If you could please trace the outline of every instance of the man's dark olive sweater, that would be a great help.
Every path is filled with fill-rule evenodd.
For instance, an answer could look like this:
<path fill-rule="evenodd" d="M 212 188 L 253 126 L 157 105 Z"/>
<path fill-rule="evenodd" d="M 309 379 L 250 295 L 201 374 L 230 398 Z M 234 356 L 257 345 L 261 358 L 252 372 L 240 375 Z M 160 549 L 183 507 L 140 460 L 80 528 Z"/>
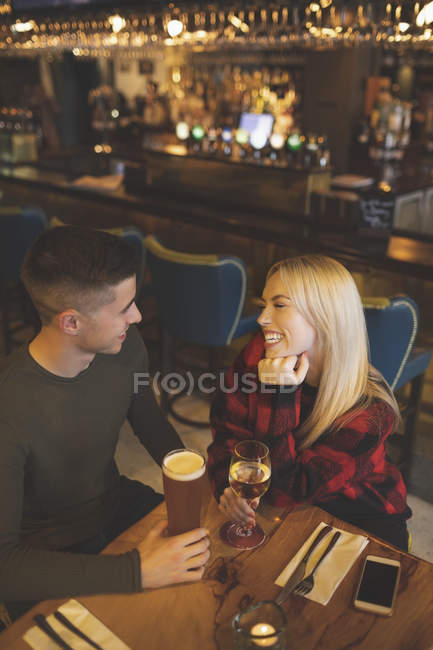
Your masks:
<path fill-rule="evenodd" d="M 8 359 L 7 368 L 0 374 L 0 600 L 18 601 L 97 593 L 132 592 L 141 590 L 140 560 L 137 551 L 119 555 L 92 556 L 62 552 L 58 550 L 95 536 L 112 520 L 118 506 L 119 473 L 114 458 L 120 428 L 127 417 L 139 439 L 158 464 L 169 450 L 184 446 L 156 404 L 151 388 L 143 385 L 143 376 L 138 392 L 134 394 L 134 373 L 148 373 L 147 352 L 137 331 L 131 326 L 121 352 L 115 355 L 96 355 L 89 367 L 75 378 L 61 378 L 46 371 L 33 360 L 25 346 Z"/>

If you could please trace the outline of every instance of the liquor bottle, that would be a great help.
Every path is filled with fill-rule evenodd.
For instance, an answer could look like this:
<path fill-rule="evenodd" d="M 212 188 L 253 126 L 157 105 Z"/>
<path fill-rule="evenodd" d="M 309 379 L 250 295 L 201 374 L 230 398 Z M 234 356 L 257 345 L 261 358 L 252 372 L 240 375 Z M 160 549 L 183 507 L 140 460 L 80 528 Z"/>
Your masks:
<path fill-rule="evenodd" d="M 192 127 L 191 132 L 192 145 L 192 149 L 194 153 L 198 153 L 202 152 L 202 144 L 205 134 L 205 130 L 201 124 L 197 124 Z"/>
<path fill-rule="evenodd" d="M 217 152 L 217 142 L 218 134 L 217 130 L 214 126 L 210 126 L 207 132 L 208 148 L 208 153 L 212 155 L 216 154 Z"/>
<path fill-rule="evenodd" d="M 328 143 L 328 139 L 326 135 L 318 136 L 319 151 L 318 152 L 318 163 L 321 168 L 324 168 L 330 166 L 330 152 Z"/>
<path fill-rule="evenodd" d="M 232 154 L 233 132 L 232 127 L 226 126 L 221 129 L 221 135 L 222 151 L 225 156 L 231 156 Z"/>
<path fill-rule="evenodd" d="M 305 142 L 304 151 L 304 168 L 310 168 L 314 167 L 318 165 L 318 151 L 319 147 L 317 137 L 315 134 L 308 134 Z"/>
<path fill-rule="evenodd" d="M 290 133 L 287 139 L 287 161 L 289 166 L 298 167 L 303 166 L 303 145 L 306 138 L 298 132 L 294 132 Z"/>

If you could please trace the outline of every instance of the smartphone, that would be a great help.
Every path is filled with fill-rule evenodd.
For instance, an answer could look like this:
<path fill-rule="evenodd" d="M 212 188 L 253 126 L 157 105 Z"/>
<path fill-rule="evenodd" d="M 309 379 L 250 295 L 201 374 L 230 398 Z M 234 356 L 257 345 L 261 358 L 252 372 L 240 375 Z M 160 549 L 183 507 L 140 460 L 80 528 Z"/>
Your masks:
<path fill-rule="evenodd" d="M 400 562 L 396 560 L 372 555 L 366 557 L 360 580 L 355 597 L 354 606 L 362 610 L 381 615 L 388 616 L 392 614 L 400 576 Z"/>

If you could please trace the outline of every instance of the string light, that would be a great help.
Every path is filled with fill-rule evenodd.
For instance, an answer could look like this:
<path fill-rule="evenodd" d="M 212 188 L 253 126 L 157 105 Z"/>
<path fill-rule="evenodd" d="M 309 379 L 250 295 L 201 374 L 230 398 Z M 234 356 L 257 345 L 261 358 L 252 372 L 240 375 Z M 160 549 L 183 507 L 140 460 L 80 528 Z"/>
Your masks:
<path fill-rule="evenodd" d="M 431 31 L 429 27 L 433 22 L 433 2 L 416 2 L 413 7 L 412 17 L 409 21 L 405 14 L 407 3 L 402 0 L 398 3 L 387 2 L 384 17 L 380 14 L 379 4 L 362 5 L 359 0 L 351 0 L 350 5 L 342 0 L 304 0 L 305 18 L 303 23 L 300 17 L 301 7 L 292 9 L 277 3 L 265 9 L 264 5 L 246 10 L 213 5 L 209 9 L 179 10 L 172 4 L 158 13 L 142 15 L 138 9 L 125 10 L 124 15 L 110 14 L 105 9 L 94 12 L 82 12 L 79 20 L 59 11 L 51 12 L 51 20 L 45 16 L 25 16 L 19 21 L 11 12 L 11 0 L 0 0 L 0 15 L 5 16 L 0 27 L 0 47 L 3 54 L 15 50 L 24 53 L 34 50 L 69 50 L 78 56 L 111 56 L 116 50 L 129 51 L 138 59 L 152 56 L 165 48 L 200 51 L 234 47 L 242 57 L 248 56 L 242 49 L 246 43 L 259 44 L 263 49 L 275 48 L 277 43 L 283 57 L 283 50 L 298 46 L 303 48 L 351 46 L 373 39 L 379 44 L 395 44 L 399 47 L 430 47 Z M 356 26 L 346 19 L 352 9 L 356 19 Z M 418 30 L 410 29 L 416 19 Z"/>

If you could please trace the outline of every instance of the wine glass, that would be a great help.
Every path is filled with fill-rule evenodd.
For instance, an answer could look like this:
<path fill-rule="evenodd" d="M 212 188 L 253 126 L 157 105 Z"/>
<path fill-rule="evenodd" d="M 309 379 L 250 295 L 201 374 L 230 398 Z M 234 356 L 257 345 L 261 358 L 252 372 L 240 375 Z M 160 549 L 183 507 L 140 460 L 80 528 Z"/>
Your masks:
<path fill-rule="evenodd" d="M 230 463 L 229 478 L 231 489 L 239 496 L 250 501 L 265 494 L 269 486 L 271 477 L 271 466 L 269 450 L 264 443 L 254 440 L 245 440 L 235 445 Z M 220 530 L 220 534 L 223 540 L 233 546 L 246 550 L 252 549 L 262 544 L 266 536 L 261 527 L 257 523 L 253 526 L 244 526 L 239 522 L 231 521 L 225 523 Z"/>

